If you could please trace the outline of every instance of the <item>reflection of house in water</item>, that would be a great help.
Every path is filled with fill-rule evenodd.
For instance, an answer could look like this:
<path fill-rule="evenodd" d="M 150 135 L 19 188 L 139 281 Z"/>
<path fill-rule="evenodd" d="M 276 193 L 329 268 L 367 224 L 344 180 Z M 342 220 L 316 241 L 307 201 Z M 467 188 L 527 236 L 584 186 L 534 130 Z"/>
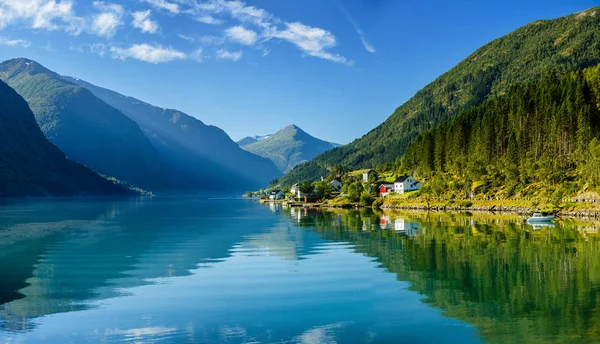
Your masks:
<path fill-rule="evenodd" d="M 271 212 L 276 213 L 280 211 L 281 211 L 282 207 L 283 206 L 279 203 L 269 203 L 269 208 Z"/>
<path fill-rule="evenodd" d="M 389 216 L 387 215 L 382 214 L 380 217 L 380 225 L 381 229 L 387 229 L 392 228 L 393 223 L 392 222 Z"/>
<path fill-rule="evenodd" d="M 394 229 L 399 232 L 406 234 L 408 236 L 416 236 L 421 228 L 421 227 L 420 223 L 416 222 L 411 222 L 401 218 L 399 218 L 394 220 Z"/>
<path fill-rule="evenodd" d="M 415 236 L 421 228 L 420 223 L 412 221 L 402 218 L 392 218 L 388 215 L 383 214 L 380 218 L 380 227 L 383 229 L 393 229 L 398 232 L 405 234 L 409 236 Z"/>

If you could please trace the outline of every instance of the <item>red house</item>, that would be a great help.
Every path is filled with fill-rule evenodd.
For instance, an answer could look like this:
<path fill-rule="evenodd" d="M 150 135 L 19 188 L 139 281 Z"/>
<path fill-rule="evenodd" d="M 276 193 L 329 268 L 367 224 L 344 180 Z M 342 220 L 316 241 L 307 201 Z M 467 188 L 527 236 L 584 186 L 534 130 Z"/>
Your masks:
<path fill-rule="evenodd" d="M 383 197 L 387 196 L 390 192 L 394 191 L 394 184 L 390 183 L 383 183 L 379 185 L 379 192 L 382 197 Z"/>

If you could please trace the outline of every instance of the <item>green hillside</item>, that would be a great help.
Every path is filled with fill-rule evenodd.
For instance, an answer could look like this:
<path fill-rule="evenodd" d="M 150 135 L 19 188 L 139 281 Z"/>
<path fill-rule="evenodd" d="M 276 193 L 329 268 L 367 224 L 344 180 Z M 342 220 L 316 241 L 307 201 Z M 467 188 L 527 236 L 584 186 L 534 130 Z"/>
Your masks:
<path fill-rule="evenodd" d="M 14 59 L 0 63 L 0 78 L 13 88 L 28 102 L 38 124 L 47 138 L 61 149 L 71 159 L 79 162 L 101 174 L 117 178 L 130 184 L 154 191 L 164 188 L 171 183 L 165 174 L 166 167 L 156 150 L 145 136 L 136 123 L 114 108 L 108 105 L 83 88 L 64 80 L 58 75 L 33 61 L 25 59 Z"/>
<path fill-rule="evenodd" d="M 587 188 L 595 188 L 600 182 L 600 109 L 600 65 L 560 77 L 550 71 L 539 80 L 532 81 L 523 86 L 518 85 L 511 88 L 503 95 L 491 98 L 478 107 L 468 110 L 433 130 L 423 132 L 410 144 L 402 162 L 403 169 L 434 180 L 430 185 L 442 192 L 452 188 L 459 196 L 473 191 L 483 194 L 491 194 L 503 198 L 515 196 L 526 197 L 539 190 L 546 190 L 545 197 L 559 197 Z"/>
<path fill-rule="evenodd" d="M 37 124 L 33 114 L 25 101 L 16 92 L 0 80 L 0 197 L 27 197 L 89 195 L 116 195 L 130 193 L 123 188 L 101 177 L 89 169 L 66 158 L 64 153 L 46 139 Z"/>
<path fill-rule="evenodd" d="M 262 140 L 252 143 L 244 145 L 240 144 L 243 149 L 260 156 L 270 159 L 284 173 L 289 171 L 298 164 L 309 161 L 319 154 L 336 147 L 332 143 L 318 139 L 310 135 L 295 125 L 291 125 L 284 128 Z"/>
<path fill-rule="evenodd" d="M 481 104 L 490 96 L 504 93 L 513 84 L 538 79 L 549 69 L 555 70 L 559 75 L 600 63 L 600 8 L 594 8 L 583 12 L 552 20 L 542 20 L 531 23 L 505 36 L 483 46 L 453 68 L 417 93 L 414 97 L 401 106 L 383 123 L 361 138 L 347 145 L 322 154 L 309 163 L 298 166 L 282 179 L 282 183 L 287 185 L 297 180 L 314 179 L 334 166 L 339 164 L 348 169 L 367 168 L 395 161 L 403 155 L 409 142 L 421 132 L 435 127 L 464 110 Z"/>

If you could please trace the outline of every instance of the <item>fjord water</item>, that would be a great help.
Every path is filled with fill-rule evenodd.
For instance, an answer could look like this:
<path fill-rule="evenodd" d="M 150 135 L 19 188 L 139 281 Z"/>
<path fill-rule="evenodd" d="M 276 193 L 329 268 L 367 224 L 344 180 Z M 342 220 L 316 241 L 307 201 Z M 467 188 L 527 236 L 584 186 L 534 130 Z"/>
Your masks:
<path fill-rule="evenodd" d="M 319 211 L 264 205 L 241 199 L 147 198 L 128 200 L 63 201 L 4 204 L 0 207 L 0 343 L 103 343 L 126 342 L 153 343 L 280 343 L 360 343 L 577 342 L 596 342 L 600 340 L 600 243 L 594 222 L 564 221 L 555 227 L 532 228 L 513 216 L 491 215 L 453 215 L 417 213 L 375 213 L 368 211 Z"/>

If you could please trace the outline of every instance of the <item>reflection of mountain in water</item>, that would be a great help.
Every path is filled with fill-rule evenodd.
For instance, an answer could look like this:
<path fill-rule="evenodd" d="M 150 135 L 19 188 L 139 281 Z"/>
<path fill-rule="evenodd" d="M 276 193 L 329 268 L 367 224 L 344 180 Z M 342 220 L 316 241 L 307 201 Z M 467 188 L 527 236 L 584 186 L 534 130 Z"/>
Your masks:
<path fill-rule="evenodd" d="M 421 228 L 414 237 L 399 235 L 390 229 L 363 231 L 364 224 L 373 222 L 378 216 L 368 212 L 339 213 L 317 212 L 306 216 L 301 222 L 330 240 L 348 242 L 354 245 L 356 251 L 376 258 L 387 269 L 397 275 L 399 280 L 410 282 L 412 289 L 426 296 L 425 302 L 443 310 L 447 316 L 468 322 L 478 327 L 483 340 L 490 342 L 600 342 L 600 239 L 595 232 L 582 231 L 577 228 L 595 228 L 594 224 L 570 223 L 535 230 L 515 217 L 482 216 L 474 217 L 457 215 L 387 214 L 390 218 L 419 221 Z"/>
<path fill-rule="evenodd" d="M 230 256 L 232 247 L 247 237 L 257 243 L 263 240 L 276 244 L 278 240 L 271 240 L 282 236 L 275 229 L 265 237 L 252 235 L 273 225 L 273 219 L 256 213 L 257 207 L 236 207 L 233 212 L 218 201 L 200 201 L 188 199 L 176 202 L 148 199 L 144 201 L 87 203 L 84 208 L 72 203 L 57 204 L 47 203 L 42 210 L 54 215 L 47 217 L 36 208 L 31 215 L 14 216 L 9 224 L 2 223 L 0 236 L 13 250 L 1 254 L 3 262 L 11 262 L 10 266 L 2 266 L 3 282 L 1 286 L 4 304 L 0 308 L 0 327 L 17 329 L 33 326 L 26 319 L 85 308 L 90 301 L 106 299 L 117 295 L 124 289 L 154 282 L 161 278 L 187 275 L 200 264 L 220 261 Z M 27 236 L 22 240 L 22 250 L 12 243 L 16 238 L 8 232 Z M 28 212 L 30 205 L 14 206 L 13 210 Z M 291 241 L 283 246 L 296 247 L 291 236 Z M 284 255 L 296 256 L 294 248 Z M 30 234 L 23 233 L 23 227 L 29 228 Z M 21 262 L 16 269 L 12 262 Z M 40 218 L 47 222 L 40 223 Z"/>

